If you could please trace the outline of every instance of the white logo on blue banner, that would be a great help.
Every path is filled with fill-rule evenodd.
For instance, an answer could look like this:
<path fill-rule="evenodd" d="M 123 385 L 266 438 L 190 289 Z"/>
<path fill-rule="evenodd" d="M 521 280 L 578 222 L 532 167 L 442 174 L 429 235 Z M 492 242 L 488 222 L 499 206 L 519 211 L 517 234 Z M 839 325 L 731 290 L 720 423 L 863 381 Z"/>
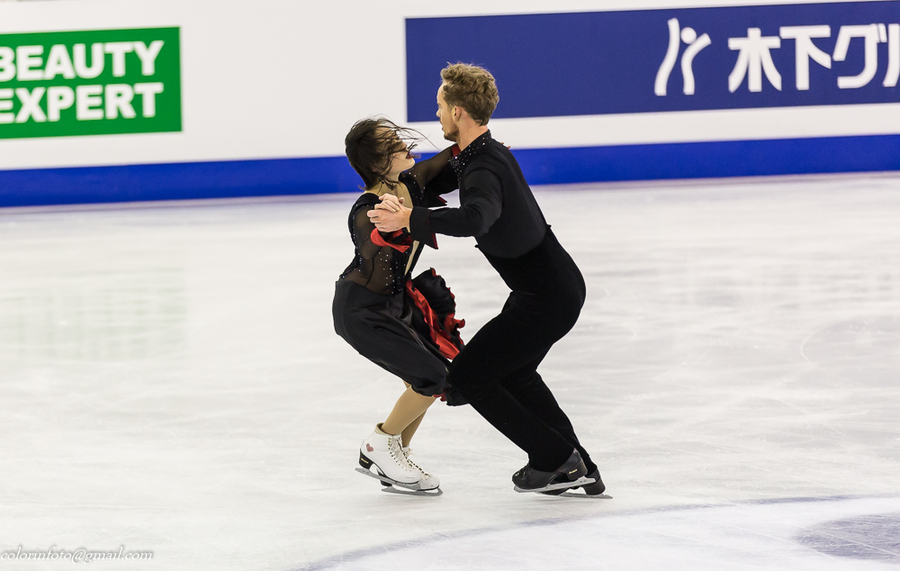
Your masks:
<path fill-rule="evenodd" d="M 445 62 L 463 61 L 483 65 L 497 76 L 502 98 L 494 117 L 538 117 L 714 109 L 900 102 L 900 1 L 865 2 L 530 15 L 408 19 L 407 24 L 407 102 L 410 122 L 433 119 L 434 83 Z"/>

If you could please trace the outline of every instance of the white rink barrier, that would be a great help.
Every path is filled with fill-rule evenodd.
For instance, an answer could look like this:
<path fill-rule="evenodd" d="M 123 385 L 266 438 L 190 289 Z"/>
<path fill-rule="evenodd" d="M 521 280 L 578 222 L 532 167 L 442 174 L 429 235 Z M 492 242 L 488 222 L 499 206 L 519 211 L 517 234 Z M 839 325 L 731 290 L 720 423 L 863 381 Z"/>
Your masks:
<path fill-rule="evenodd" d="M 76 2 L 0 3 L 0 206 L 356 191 L 359 181 L 343 157 L 343 137 L 355 120 L 379 114 L 421 130 L 438 148 L 445 144 L 433 115 L 440 70 L 447 62 L 464 61 L 483 65 L 495 74 L 502 99 L 490 124 L 495 137 L 511 146 L 532 184 L 838 172 L 900 170 L 900 1 L 760 3 L 584 0 L 555 2 L 550 13 L 545 1 L 462 1 L 449 5 L 402 1 L 382 5 L 359 0 L 320 4 L 273 0 L 252 4 L 230 0 L 80 0 Z"/>

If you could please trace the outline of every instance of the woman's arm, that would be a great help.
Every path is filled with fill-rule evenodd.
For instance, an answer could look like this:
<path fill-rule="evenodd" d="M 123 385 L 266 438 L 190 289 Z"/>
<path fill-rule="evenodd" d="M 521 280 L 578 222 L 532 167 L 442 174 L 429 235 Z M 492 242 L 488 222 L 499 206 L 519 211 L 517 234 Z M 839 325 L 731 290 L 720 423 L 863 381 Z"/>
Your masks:
<path fill-rule="evenodd" d="M 412 240 L 405 229 L 401 229 L 391 232 L 379 232 L 367 214 L 375 209 L 375 204 L 366 204 L 358 208 L 354 215 L 354 239 L 363 259 L 373 260 L 383 246 L 387 246 L 404 253 L 412 244 Z"/>
<path fill-rule="evenodd" d="M 354 214 L 354 240 L 363 259 L 370 260 L 376 256 L 381 247 L 373 242 L 371 238 L 371 234 L 375 227 L 366 214 L 375 207 L 372 205 L 364 205 L 357 208 Z"/>
<path fill-rule="evenodd" d="M 458 188 L 458 181 L 455 173 L 449 163 L 453 155 L 452 147 L 448 147 L 431 158 L 417 162 L 407 173 L 423 190 L 430 205 L 444 204 L 442 200 L 430 200 L 439 195 L 454 191 Z"/>

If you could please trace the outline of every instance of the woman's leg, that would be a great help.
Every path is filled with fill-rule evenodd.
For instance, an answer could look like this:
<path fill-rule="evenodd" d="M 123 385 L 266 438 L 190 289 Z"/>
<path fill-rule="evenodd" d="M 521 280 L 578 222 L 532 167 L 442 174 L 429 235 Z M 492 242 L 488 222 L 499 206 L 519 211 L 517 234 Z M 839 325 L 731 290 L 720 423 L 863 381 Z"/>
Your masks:
<path fill-rule="evenodd" d="M 426 396 L 416 393 L 407 383 L 407 388 L 397 401 L 392 411 L 381 427 L 384 432 L 391 435 L 402 434 L 402 445 L 407 447 L 412 437 L 422 420 L 426 411 L 433 403 L 435 399 L 433 396 Z"/>
<path fill-rule="evenodd" d="M 424 411 L 421 415 L 402 431 L 401 435 L 402 441 L 402 446 L 405 448 L 409 447 L 412 438 L 422 421 L 425 415 Z"/>

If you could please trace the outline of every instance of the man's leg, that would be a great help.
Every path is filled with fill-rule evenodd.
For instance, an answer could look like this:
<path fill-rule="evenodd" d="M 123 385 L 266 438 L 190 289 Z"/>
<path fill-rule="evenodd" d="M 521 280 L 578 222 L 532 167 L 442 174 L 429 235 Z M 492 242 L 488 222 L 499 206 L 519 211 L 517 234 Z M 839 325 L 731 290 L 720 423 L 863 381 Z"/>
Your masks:
<path fill-rule="evenodd" d="M 511 375 L 503 382 L 504 386 L 515 399 L 527 410 L 537 418 L 564 437 L 570 445 L 579 451 L 589 473 L 597 468 L 590 458 L 589 454 L 580 443 L 576 435 L 571 421 L 559 405 L 551 391 L 543 381 L 539 373 L 535 370 L 541 359 L 539 359 Z"/>
<path fill-rule="evenodd" d="M 505 308 L 502 313 L 485 325 L 467 344 L 451 365 L 447 381 L 461 392 L 477 412 L 514 443 L 528 453 L 529 463 L 536 470 L 553 471 L 568 460 L 574 447 L 566 438 L 539 418 L 512 394 L 502 383 L 510 375 L 543 356 L 550 347 L 539 330 L 523 326 L 523 320 Z"/>

